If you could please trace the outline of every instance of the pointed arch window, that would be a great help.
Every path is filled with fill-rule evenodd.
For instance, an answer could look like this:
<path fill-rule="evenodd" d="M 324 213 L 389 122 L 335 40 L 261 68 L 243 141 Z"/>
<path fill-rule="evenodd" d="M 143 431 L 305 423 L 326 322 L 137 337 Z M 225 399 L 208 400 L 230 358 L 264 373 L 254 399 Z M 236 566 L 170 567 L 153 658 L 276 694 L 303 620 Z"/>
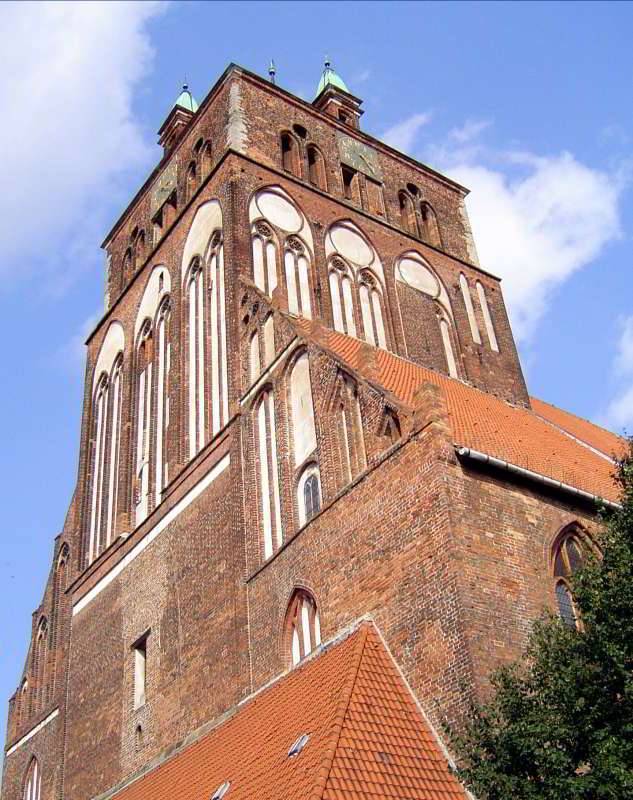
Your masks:
<path fill-rule="evenodd" d="M 475 316 L 471 293 L 468 281 L 464 274 L 460 272 L 459 280 L 462 296 L 466 310 L 472 338 L 475 343 L 481 344 L 481 338 L 478 323 Z"/>
<path fill-rule="evenodd" d="M 187 168 L 186 179 L 186 196 L 188 201 L 192 198 L 195 193 L 197 186 L 197 168 L 196 161 L 192 160 Z"/>
<path fill-rule="evenodd" d="M 41 775 L 38 762 L 36 758 L 32 758 L 26 773 L 24 784 L 23 800 L 40 800 L 41 794 Z"/>
<path fill-rule="evenodd" d="M 317 464 L 310 464 L 302 472 L 297 485 L 297 501 L 299 513 L 299 526 L 301 527 L 311 520 L 321 509 L 321 498 L 320 475 Z"/>
<path fill-rule="evenodd" d="M 253 279 L 256 286 L 267 296 L 272 297 L 274 291 L 278 284 L 277 273 L 277 248 L 272 229 L 264 221 L 254 224 L 252 238 L 253 264 Z"/>
<path fill-rule="evenodd" d="M 47 618 L 43 617 L 38 624 L 35 640 L 35 645 L 33 663 L 33 674 L 35 678 L 34 684 L 33 711 L 38 711 L 45 706 L 48 699 L 48 679 L 49 631 Z"/>
<path fill-rule="evenodd" d="M 369 270 L 365 270 L 359 273 L 359 288 L 360 304 L 364 335 L 365 340 L 377 347 L 387 349 L 387 344 L 383 314 L 383 301 L 377 280 Z"/>
<path fill-rule="evenodd" d="M 307 149 L 308 167 L 309 181 L 315 186 L 323 190 L 327 190 L 325 162 L 320 150 L 314 145 L 308 145 Z"/>
<path fill-rule="evenodd" d="M 485 324 L 486 332 L 490 347 L 494 352 L 499 352 L 498 344 L 495 331 L 486 296 L 485 290 L 481 282 L 477 280 L 476 284 L 476 288 L 481 309 Z"/>
<path fill-rule="evenodd" d="M 291 413 L 292 427 L 292 450 L 294 457 L 294 464 L 299 467 L 315 450 L 317 445 L 309 361 L 308 352 L 303 352 L 296 360 L 292 367 L 290 378 Z"/>
<path fill-rule="evenodd" d="M 168 391 L 171 355 L 171 348 L 169 332 L 170 316 L 170 304 L 168 298 L 162 304 L 159 310 L 156 326 L 157 360 L 156 389 L 156 426 L 154 459 L 155 501 L 157 506 L 161 501 L 163 491 L 169 481 L 167 461 L 165 455 L 166 449 L 165 445 L 170 412 Z"/>
<path fill-rule="evenodd" d="M 420 210 L 422 225 L 422 239 L 428 243 L 435 247 L 441 247 L 441 240 L 436 215 L 432 207 L 429 203 L 424 201 L 420 205 Z"/>
<path fill-rule="evenodd" d="M 458 373 L 452 341 L 452 326 L 446 316 L 439 316 L 439 322 L 440 330 L 445 353 L 446 361 L 449 375 L 454 378 L 458 378 Z"/>
<path fill-rule="evenodd" d="M 265 389 L 255 407 L 255 421 L 259 467 L 259 479 L 258 486 L 260 502 L 261 523 L 264 559 L 270 558 L 283 543 L 277 449 L 277 439 L 274 400 L 272 389 Z"/>
<path fill-rule="evenodd" d="M 64 622 L 64 612 L 66 604 L 66 597 L 65 593 L 67 584 L 69 555 L 70 551 L 68 546 L 65 542 L 61 548 L 57 561 L 54 580 L 53 599 L 51 621 L 52 643 L 51 673 L 50 680 L 50 695 L 55 691 L 57 679 L 57 652 L 62 640 L 62 626 Z"/>
<path fill-rule="evenodd" d="M 225 281 L 224 250 L 222 232 L 217 230 L 211 237 L 207 254 L 208 271 L 210 317 L 211 375 L 211 431 L 214 436 L 228 421 L 228 366 L 226 332 Z"/>
<path fill-rule="evenodd" d="M 280 137 L 282 168 L 297 177 L 300 177 L 299 170 L 299 147 L 297 142 L 293 136 L 287 132 L 283 132 Z"/>
<path fill-rule="evenodd" d="M 576 530 L 572 528 L 562 534 L 554 546 L 552 556 L 554 583 L 554 589 L 558 613 L 563 623 L 572 628 L 577 628 L 579 624 L 579 616 L 573 598 L 570 581 L 574 574 L 580 569 L 584 562 L 584 546 Z"/>
<path fill-rule="evenodd" d="M 249 378 L 251 384 L 255 382 L 259 376 L 261 371 L 261 362 L 260 353 L 259 334 L 257 330 L 252 333 L 249 342 Z"/>
<path fill-rule="evenodd" d="M 405 230 L 414 235 L 417 236 L 417 225 L 414 204 L 407 192 L 401 191 L 398 195 L 401 225 Z"/>
<path fill-rule="evenodd" d="M 286 626 L 288 641 L 287 648 L 290 654 L 292 666 L 295 666 L 321 644 L 321 635 L 319 614 L 316 601 L 310 592 L 302 589 L 295 591 L 289 605 L 286 617 Z"/>
<path fill-rule="evenodd" d="M 147 516 L 150 509 L 150 498 L 151 428 L 153 409 L 153 349 L 154 343 L 151 322 L 147 319 L 142 329 L 136 355 L 136 471 L 135 500 L 136 508 L 135 519 L 137 527 Z"/>
<path fill-rule="evenodd" d="M 17 720 L 18 728 L 26 720 L 30 712 L 29 705 L 29 691 L 30 687 L 28 679 L 25 677 L 20 687 L 18 699 L 18 722 Z"/>
<path fill-rule="evenodd" d="M 336 257 L 330 262 L 329 280 L 334 326 L 335 330 L 348 335 L 356 337 L 357 333 L 354 311 L 354 281 L 352 271 L 342 258 Z"/>
<path fill-rule="evenodd" d="M 204 276 L 200 259 L 195 259 L 190 268 L 187 285 L 187 333 L 188 343 L 187 364 L 188 386 L 188 423 L 189 457 L 193 458 L 205 444 L 205 328 L 204 324 L 205 310 Z"/>
<path fill-rule="evenodd" d="M 310 268 L 309 255 L 306 248 L 299 238 L 291 235 L 286 241 L 284 261 L 286 284 L 288 296 L 288 308 L 291 313 L 311 319 L 312 315 L 310 295 Z"/>
<path fill-rule="evenodd" d="M 342 485 L 345 486 L 358 476 L 367 466 L 361 413 L 357 387 L 353 380 L 345 374 L 340 377 L 339 398 L 336 411 L 337 434 L 342 472 Z"/>

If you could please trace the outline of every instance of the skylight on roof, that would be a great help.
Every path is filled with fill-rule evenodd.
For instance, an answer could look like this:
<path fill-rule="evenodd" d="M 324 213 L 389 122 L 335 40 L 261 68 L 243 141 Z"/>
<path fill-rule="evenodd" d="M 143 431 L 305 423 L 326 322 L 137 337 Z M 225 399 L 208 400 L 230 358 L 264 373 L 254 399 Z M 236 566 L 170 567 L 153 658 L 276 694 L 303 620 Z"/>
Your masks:
<path fill-rule="evenodd" d="M 293 757 L 298 755 L 303 749 L 307 743 L 309 739 L 309 734 L 302 734 L 294 743 L 291 747 L 288 752 L 288 757 Z"/>
<path fill-rule="evenodd" d="M 211 800 L 221 800 L 225 796 L 228 791 L 230 787 L 230 782 L 226 781 L 220 786 L 218 788 L 214 793 L 211 798 Z"/>

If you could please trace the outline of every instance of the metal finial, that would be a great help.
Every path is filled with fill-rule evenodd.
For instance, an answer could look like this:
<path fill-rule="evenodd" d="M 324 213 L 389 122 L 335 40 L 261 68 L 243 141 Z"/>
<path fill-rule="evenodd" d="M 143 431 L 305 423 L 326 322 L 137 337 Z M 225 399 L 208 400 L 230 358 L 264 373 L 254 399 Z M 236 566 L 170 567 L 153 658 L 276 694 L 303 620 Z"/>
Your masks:
<path fill-rule="evenodd" d="M 276 71 L 276 67 L 274 62 L 275 61 L 271 59 L 270 64 L 268 69 L 268 73 L 270 78 L 271 83 L 275 84 Z"/>
<path fill-rule="evenodd" d="M 329 57 L 329 56 L 326 55 L 324 62 L 324 65 L 325 69 L 329 69 L 331 66 L 331 61 Z"/>

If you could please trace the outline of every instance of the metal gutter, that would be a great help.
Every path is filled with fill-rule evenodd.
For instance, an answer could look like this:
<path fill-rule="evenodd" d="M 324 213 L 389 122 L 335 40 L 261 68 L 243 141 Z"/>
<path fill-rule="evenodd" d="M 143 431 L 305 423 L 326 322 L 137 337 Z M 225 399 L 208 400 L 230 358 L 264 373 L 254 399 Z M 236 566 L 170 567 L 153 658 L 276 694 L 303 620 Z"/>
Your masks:
<path fill-rule="evenodd" d="M 476 461 L 510 473 L 553 489 L 567 493 L 584 500 L 600 503 L 612 509 L 617 510 L 621 509 L 621 505 L 554 479 L 476 450 L 467 447 L 456 445 L 455 449 L 458 456 Z"/>

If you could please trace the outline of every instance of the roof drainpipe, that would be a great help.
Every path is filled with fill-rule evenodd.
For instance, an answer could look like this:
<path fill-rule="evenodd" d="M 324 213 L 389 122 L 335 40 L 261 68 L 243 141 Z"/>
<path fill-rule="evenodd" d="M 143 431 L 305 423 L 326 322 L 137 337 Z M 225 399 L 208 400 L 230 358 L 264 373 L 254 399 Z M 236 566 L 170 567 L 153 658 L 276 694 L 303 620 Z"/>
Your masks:
<path fill-rule="evenodd" d="M 455 446 L 458 456 L 480 462 L 540 484 L 566 493 L 582 499 L 602 504 L 612 509 L 621 509 L 621 505 L 564 483 L 481 452 L 467 447 Z"/>

